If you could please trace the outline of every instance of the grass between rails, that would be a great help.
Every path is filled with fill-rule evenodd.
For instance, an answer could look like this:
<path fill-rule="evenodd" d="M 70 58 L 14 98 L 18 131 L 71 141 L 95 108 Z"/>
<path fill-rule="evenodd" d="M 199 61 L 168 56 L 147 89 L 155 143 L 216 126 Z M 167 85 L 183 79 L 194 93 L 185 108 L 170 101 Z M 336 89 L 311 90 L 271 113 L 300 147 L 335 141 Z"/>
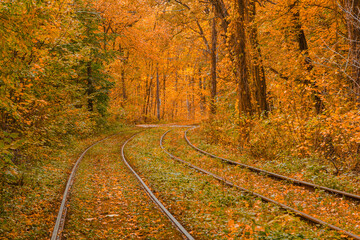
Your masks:
<path fill-rule="evenodd" d="M 121 126 L 117 126 L 110 130 L 104 132 L 95 136 L 90 136 L 83 139 L 79 138 L 63 148 L 47 150 L 43 149 L 39 149 L 35 161 L 24 163 L 18 166 L 20 176 L 20 180 L 12 183 L 1 182 L 0 205 L 0 239 L 37 239 L 49 239 L 52 232 L 64 189 L 73 165 L 79 156 L 88 146 L 104 137 L 128 128 Z"/>
<path fill-rule="evenodd" d="M 159 147 L 159 140 L 164 131 L 160 129 L 151 129 L 135 138 L 126 149 L 126 153 L 132 164 L 148 182 L 150 186 L 161 201 L 196 239 L 330 239 L 340 239 L 339 233 L 321 228 L 303 221 L 289 213 L 282 211 L 276 205 L 266 203 L 221 184 L 211 177 L 204 175 L 170 159 Z M 170 142 L 166 141 L 167 147 Z"/>
<path fill-rule="evenodd" d="M 243 154 L 238 150 L 231 148 L 231 149 L 219 142 L 213 143 L 208 140 L 201 128 L 195 128 L 197 129 L 190 130 L 187 135 L 190 142 L 201 149 L 216 155 L 220 156 L 269 171 L 284 175 L 290 177 L 320 185 L 360 195 L 360 175 L 355 175 L 351 173 L 345 173 L 337 176 L 328 172 L 333 172 L 333 167 L 329 161 L 328 164 L 323 163 L 311 158 L 299 158 L 291 156 L 286 156 L 280 155 L 273 159 L 255 158 L 245 154 Z"/>
<path fill-rule="evenodd" d="M 243 187 L 268 197 L 299 210 L 337 226 L 360 235 L 360 207 L 358 203 L 337 197 L 322 191 L 310 191 L 300 186 L 295 186 L 284 181 L 278 181 L 271 178 L 254 173 L 238 166 L 234 166 L 224 163 L 219 160 L 211 158 L 197 152 L 187 145 L 183 137 L 183 131 L 180 130 L 171 132 L 167 136 L 172 143 L 168 145 L 168 149 L 176 155 L 200 167 L 215 173 Z"/>
<path fill-rule="evenodd" d="M 161 212 L 149 198 L 136 179 L 123 162 L 120 154 L 120 150 L 123 143 L 131 134 L 124 135 L 113 137 L 96 146 L 87 153 L 79 167 L 72 194 L 68 219 L 65 225 L 64 235 L 65 239 L 170 239 L 183 239 L 170 222 Z"/>

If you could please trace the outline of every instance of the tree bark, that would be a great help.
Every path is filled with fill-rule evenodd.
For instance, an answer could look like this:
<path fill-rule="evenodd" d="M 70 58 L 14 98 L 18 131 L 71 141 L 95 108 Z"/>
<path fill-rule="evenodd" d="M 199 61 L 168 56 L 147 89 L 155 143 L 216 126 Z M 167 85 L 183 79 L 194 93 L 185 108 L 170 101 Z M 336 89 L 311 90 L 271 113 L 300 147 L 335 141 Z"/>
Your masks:
<path fill-rule="evenodd" d="M 122 92 L 122 96 L 124 101 L 128 100 L 127 99 L 126 89 L 125 80 L 125 76 L 124 69 L 122 69 L 121 72 L 121 76 Z"/>
<path fill-rule="evenodd" d="M 266 89 L 266 80 L 265 73 L 262 60 L 261 51 L 258 40 L 258 30 L 255 22 L 256 10 L 256 5 L 255 1 L 250 1 L 249 12 L 251 28 L 250 31 L 250 41 L 252 49 L 252 64 L 253 76 L 255 88 L 255 95 L 257 103 L 257 107 L 260 114 L 268 115 L 269 108 L 268 106 Z"/>
<path fill-rule="evenodd" d="M 162 119 L 160 117 L 160 83 L 159 79 L 158 66 L 156 69 L 156 111 L 158 120 Z"/>
<path fill-rule="evenodd" d="M 193 75 L 191 78 L 191 88 L 192 92 L 191 97 L 192 115 L 192 119 L 194 120 L 196 116 L 196 112 L 195 99 L 195 80 Z"/>
<path fill-rule="evenodd" d="M 173 120 L 175 116 L 175 118 L 176 118 L 178 111 L 178 103 L 175 98 L 174 105 L 174 111 Z M 175 91 L 178 92 L 178 74 L 176 71 L 175 82 Z"/>
<path fill-rule="evenodd" d="M 235 30 L 233 38 L 231 43 L 233 46 L 233 56 L 235 67 L 235 76 L 237 80 L 238 89 L 238 96 L 239 104 L 238 106 L 240 115 L 251 115 L 253 114 L 252 110 L 250 90 L 248 80 L 247 62 L 246 45 L 245 19 L 245 0 L 235 0 L 235 5 L 234 5 L 237 16 L 234 20 L 234 26 Z"/>
<path fill-rule="evenodd" d="M 162 102 L 163 108 L 162 117 L 164 120 L 165 115 L 166 105 L 166 74 L 163 74 L 163 104 Z"/>
<path fill-rule="evenodd" d="M 200 77 L 199 80 L 199 90 L 200 94 L 199 92 L 200 100 L 200 112 L 202 116 L 204 115 L 205 111 L 205 106 L 206 98 L 204 94 L 203 95 L 203 90 L 205 90 L 206 89 L 205 84 L 205 79 L 202 77 Z"/>
<path fill-rule="evenodd" d="M 88 62 L 87 65 L 87 91 L 86 89 L 87 94 L 88 110 L 91 112 L 95 111 L 94 110 L 93 96 L 91 96 L 95 91 L 94 84 L 93 86 L 92 71 L 92 62 Z"/>
<path fill-rule="evenodd" d="M 146 95 L 147 101 L 146 99 L 145 115 L 147 115 L 150 111 L 151 113 L 151 96 L 152 80 L 152 76 L 149 76 L 150 79 L 149 82 L 148 88 L 146 90 Z"/>
<path fill-rule="evenodd" d="M 228 25 L 229 27 L 229 22 L 228 20 L 229 14 L 225 5 L 224 1 L 222 0 L 212 0 L 210 1 L 215 8 L 215 9 L 217 16 L 219 16 L 221 20 L 221 26 L 223 29 L 225 34 L 227 33 Z"/>
<path fill-rule="evenodd" d="M 359 19 L 360 15 L 360 0 L 346 0 L 345 3 L 346 16 L 348 28 L 348 35 L 350 43 L 349 44 L 349 51 L 351 67 L 350 74 L 352 82 L 352 88 L 354 97 L 355 95 L 355 100 L 360 103 L 360 23 Z"/>
<path fill-rule="evenodd" d="M 216 57 L 217 37 L 216 21 L 216 17 L 214 16 L 212 20 L 212 29 L 211 48 L 211 55 L 210 53 L 211 59 L 211 78 L 210 97 L 210 114 L 211 116 L 216 114 L 216 102 L 217 82 L 217 78 L 216 71 L 217 65 L 216 67 L 217 62 Z"/>
<path fill-rule="evenodd" d="M 309 49 L 308 46 L 304 30 L 303 31 L 300 19 L 300 13 L 299 9 L 296 9 L 295 13 L 293 14 L 295 25 L 296 40 L 297 40 L 300 53 L 305 57 L 305 62 L 308 73 L 312 72 L 311 71 L 314 67 L 311 59 L 308 52 Z M 315 103 L 315 108 L 316 114 L 320 114 L 324 108 L 324 105 L 320 96 L 319 95 L 318 91 L 318 87 L 315 81 L 310 81 L 306 80 L 303 82 L 307 85 L 312 87 L 312 96 Z M 296 0 L 293 5 L 289 7 L 292 8 L 297 7 L 298 1 Z"/>

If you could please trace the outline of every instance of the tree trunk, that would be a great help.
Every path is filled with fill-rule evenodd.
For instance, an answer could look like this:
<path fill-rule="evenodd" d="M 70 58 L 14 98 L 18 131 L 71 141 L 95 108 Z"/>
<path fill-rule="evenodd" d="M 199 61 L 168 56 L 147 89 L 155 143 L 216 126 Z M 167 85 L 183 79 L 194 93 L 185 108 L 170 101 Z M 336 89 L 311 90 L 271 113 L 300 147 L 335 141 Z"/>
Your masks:
<path fill-rule="evenodd" d="M 352 88 L 354 97 L 355 95 L 355 100 L 360 103 L 360 23 L 358 19 L 360 15 L 360 0 L 346 0 L 345 3 L 346 16 L 348 28 L 348 36 L 350 41 L 349 46 L 349 52 L 351 64 L 351 70 L 350 74 L 352 82 Z"/>
<path fill-rule="evenodd" d="M 165 110 L 166 104 L 166 76 L 167 75 L 163 74 L 163 102 L 162 106 L 163 104 L 163 111 L 162 116 L 163 120 L 165 116 L 165 112 L 166 108 Z"/>
<path fill-rule="evenodd" d="M 200 104 L 200 112 L 203 117 L 205 110 L 205 97 L 203 93 L 203 88 L 204 90 L 205 84 L 205 80 L 203 80 L 203 77 L 200 77 L 199 80 L 199 88 Z M 204 87 L 203 86 L 204 84 Z"/>
<path fill-rule="evenodd" d="M 192 116 L 192 120 L 194 120 L 196 116 L 195 99 L 195 80 L 193 76 L 191 78 L 191 102 Z"/>
<path fill-rule="evenodd" d="M 147 105 L 147 99 L 148 93 L 147 95 L 148 89 L 147 91 L 148 87 L 148 80 L 149 76 L 146 80 L 145 78 L 145 82 L 144 97 L 144 102 L 143 109 L 143 113 L 144 115 L 148 114 L 146 113 L 147 109 L 146 111 Z"/>
<path fill-rule="evenodd" d="M 221 26 L 223 29 L 225 34 L 227 33 L 227 29 L 228 29 L 229 22 L 227 18 L 229 17 L 229 13 L 228 13 L 227 9 L 223 0 L 212 0 L 210 1 L 215 8 L 215 9 L 217 16 L 219 16 L 221 20 Z"/>
<path fill-rule="evenodd" d="M 253 76 L 255 87 L 255 95 L 257 103 L 257 107 L 260 114 L 263 113 L 266 117 L 268 114 L 269 108 L 268 106 L 266 89 L 266 82 L 265 73 L 262 61 L 261 51 L 258 40 L 258 30 L 255 22 L 256 10 L 256 5 L 255 1 L 250 1 L 249 12 L 251 28 L 250 31 L 250 41 L 252 49 L 252 62 Z"/>
<path fill-rule="evenodd" d="M 216 114 L 216 93 L 217 89 L 216 62 L 217 64 L 216 57 L 217 35 L 216 24 L 216 17 L 214 16 L 212 20 L 212 29 L 211 48 L 211 78 L 210 97 L 210 114 L 211 116 Z"/>
<path fill-rule="evenodd" d="M 174 103 L 174 112 L 173 119 L 176 118 L 178 111 L 178 103 L 175 98 Z M 178 74 L 176 71 L 175 82 L 175 91 L 177 94 L 178 90 Z"/>
<path fill-rule="evenodd" d="M 156 103 L 157 117 L 159 121 L 160 119 L 160 84 L 159 79 L 158 66 L 156 69 Z"/>
<path fill-rule="evenodd" d="M 308 70 L 309 74 L 314 67 L 311 59 L 309 56 L 308 50 L 308 46 L 304 30 L 303 31 L 300 19 L 300 12 L 297 8 L 294 14 L 293 14 L 295 25 L 295 30 L 296 36 L 300 53 L 305 57 L 305 61 L 307 72 Z M 319 95 L 318 91 L 318 87 L 315 81 L 310 81 L 306 80 L 303 82 L 307 85 L 312 87 L 312 96 L 315 103 L 315 108 L 316 114 L 320 114 L 324 108 L 324 105 L 320 96 Z M 296 8 L 298 3 L 297 0 L 293 3 L 295 4 L 291 5 L 290 9 L 295 7 Z"/>
<path fill-rule="evenodd" d="M 233 55 L 235 71 L 235 75 L 237 82 L 238 87 L 239 111 L 240 115 L 252 115 L 252 111 L 250 91 L 248 80 L 247 64 L 246 47 L 245 19 L 245 0 L 235 0 L 235 11 L 237 12 L 237 16 L 234 20 L 234 24 L 235 30 L 233 38 L 231 43 L 233 48 Z"/>
<path fill-rule="evenodd" d="M 88 110 L 91 112 L 93 112 L 94 108 L 93 97 L 92 95 L 95 91 L 92 78 L 92 62 L 88 62 L 87 65 L 87 91 L 86 89 L 87 94 Z"/>
<path fill-rule="evenodd" d="M 186 82 L 188 82 L 186 90 L 186 100 L 187 116 L 187 120 L 191 119 L 191 103 L 189 98 L 190 98 L 189 94 L 190 84 L 190 77 L 186 76 L 185 77 Z"/>
<path fill-rule="evenodd" d="M 152 76 L 149 76 L 150 79 L 149 82 L 148 88 L 146 89 L 147 95 L 146 93 L 147 101 L 146 99 L 145 115 L 147 115 L 151 110 L 151 94 L 152 80 Z"/>
<path fill-rule="evenodd" d="M 124 101 L 127 100 L 126 88 L 125 81 L 125 76 L 124 69 L 122 69 L 121 72 L 121 76 L 122 92 L 122 96 Z"/>

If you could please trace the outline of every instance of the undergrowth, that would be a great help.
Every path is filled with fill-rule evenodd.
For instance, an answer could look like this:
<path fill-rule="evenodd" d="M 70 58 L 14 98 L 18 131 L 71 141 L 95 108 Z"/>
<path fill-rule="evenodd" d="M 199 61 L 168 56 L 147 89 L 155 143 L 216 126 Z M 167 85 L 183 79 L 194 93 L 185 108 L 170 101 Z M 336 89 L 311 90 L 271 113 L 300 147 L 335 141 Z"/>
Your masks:
<path fill-rule="evenodd" d="M 79 155 L 87 146 L 100 139 L 129 127 L 118 125 L 96 131 L 91 134 L 83 135 L 69 135 L 58 146 L 54 145 L 50 147 L 34 147 L 26 150 L 26 154 L 22 154 L 10 167 L 3 171 L 0 180 L 0 235 L 6 239 L 48 239 L 54 225 L 55 219 L 65 185 L 73 165 Z"/>
<path fill-rule="evenodd" d="M 271 204 L 264 203 L 258 199 L 223 185 L 209 176 L 197 172 L 170 158 L 159 148 L 159 140 L 164 130 L 158 130 L 154 129 L 140 135 L 130 142 L 126 149 L 126 153 L 131 163 L 146 181 L 163 203 L 196 239 L 281 239 L 286 236 L 298 236 L 290 239 L 322 239 L 331 232 L 312 226 Z M 164 144 L 169 151 L 177 145 L 168 135 Z M 197 158 L 197 152 L 186 153 L 188 158 Z M 331 233 L 332 239 L 338 239 L 337 234 Z"/>
<path fill-rule="evenodd" d="M 254 165 L 264 169 L 300 179 L 302 179 L 332 188 L 353 192 L 359 192 L 360 175 L 354 163 L 358 161 L 359 156 L 353 154 L 346 156 L 346 149 L 338 149 L 331 159 L 322 151 L 321 144 L 327 139 L 318 137 L 317 141 L 314 136 L 311 138 L 300 140 L 301 136 L 289 130 L 279 121 L 270 117 L 266 119 L 248 120 L 246 131 L 244 124 L 240 124 L 222 119 L 215 119 L 211 121 L 204 122 L 200 128 L 189 132 L 189 137 L 194 139 L 201 147 L 218 154 L 224 155 L 250 165 Z M 243 131 L 248 132 L 248 138 L 244 139 Z M 345 156 L 340 162 L 340 156 Z M 318 142 L 316 146 L 313 140 Z"/>

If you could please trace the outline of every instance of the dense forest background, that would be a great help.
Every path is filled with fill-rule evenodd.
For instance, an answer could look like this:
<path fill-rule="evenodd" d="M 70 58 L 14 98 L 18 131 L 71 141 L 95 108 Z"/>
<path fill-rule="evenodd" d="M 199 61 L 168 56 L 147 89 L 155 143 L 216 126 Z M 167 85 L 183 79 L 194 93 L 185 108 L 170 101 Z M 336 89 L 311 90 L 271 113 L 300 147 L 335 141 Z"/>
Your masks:
<path fill-rule="evenodd" d="M 91 1 L 85 0 L 43 1 L 23 0 L 15 1 L 5 0 L 0 3 L 0 178 L 7 181 L 17 176 L 17 166 L 44 158 L 55 148 L 60 148 L 80 137 L 84 137 L 110 127 L 115 123 L 174 122 L 199 122 L 210 141 L 218 142 L 236 151 L 243 151 L 265 160 L 281 156 L 309 158 L 332 165 L 334 174 L 360 171 L 360 42 L 360 0 L 276 0 L 272 1 L 224 0 L 193 1 L 187 0 L 103 0 Z"/>

